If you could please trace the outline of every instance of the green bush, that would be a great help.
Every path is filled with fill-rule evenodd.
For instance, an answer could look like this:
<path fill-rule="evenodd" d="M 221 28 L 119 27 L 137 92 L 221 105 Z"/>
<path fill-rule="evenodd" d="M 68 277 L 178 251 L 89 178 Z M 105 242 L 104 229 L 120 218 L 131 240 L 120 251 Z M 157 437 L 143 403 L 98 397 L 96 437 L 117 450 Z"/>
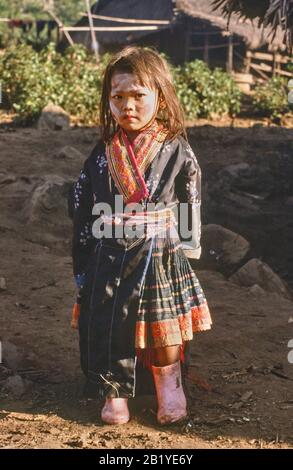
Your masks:
<path fill-rule="evenodd" d="M 17 47 L 15 46 L 10 47 L 1 58 L 0 67 L 0 76 L 2 84 L 2 89 L 7 99 L 10 106 L 25 119 L 26 117 L 33 116 L 38 112 L 41 100 L 40 87 L 43 89 L 43 73 L 39 54 L 35 53 L 29 46 L 21 45 Z"/>
<path fill-rule="evenodd" d="M 62 74 L 63 87 L 61 105 L 69 114 L 78 118 L 82 123 L 87 124 L 97 123 L 99 112 L 99 105 L 101 94 L 103 63 L 97 64 L 94 56 L 87 51 L 84 47 L 76 45 L 67 49 L 62 59 L 62 65 L 60 71 Z"/>
<path fill-rule="evenodd" d="M 267 115 L 273 119 L 282 117 L 280 116 L 288 111 L 289 111 L 288 94 L 287 79 L 280 77 L 274 77 L 264 84 L 260 84 L 255 88 L 255 92 L 253 100 L 253 103 L 256 109 L 263 112 Z"/>
<path fill-rule="evenodd" d="M 56 52 L 54 44 L 51 44 L 40 53 L 35 52 L 32 47 L 27 45 L 13 46 L 5 51 L 4 55 L 0 59 L 0 75 L 3 91 L 7 97 L 10 105 L 17 113 L 21 122 L 30 123 L 38 117 L 43 107 L 50 102 L 61 106 L 70 114 L 77 117 L 83 123 L 87 124 L 96 123 L 98 119 L 98 112 L 101 90 L 101 80 L 104 67 L 104 60 L 97 64 L 94 57 L 82 46 L 76 46 L 67 49 L 66 53 L 62 55 Z"/>
<path fill-rule="evenodd" d="M 29 123 L 36 119 L 44 106 L 51 102 L 62 107 L 71 115 L 75 117 L 83 124 L 92 124 L 98 122 L 99 106 L 104 68 L 109 59 L 109 55 L 104 55 L 98 65 L 94 56 L 81 45 L 75 45 L 67 49 L 63 56 L 55 51 L 55 44 L 50 44 L 38 54 L 28 45 L 13 46 L 7 49 L 0 59 L 0 76 L 3 92 L 7 95 L 11 108 L 15 110 L 22 122 Z M 177 94 L 183 106 L 187 119 L 193 119 L 199 117 L 210 117 L 228 114 L 233 115 L 240 111 L 241 94 L 237 86 L 229 76 L 220 69 L 211 70 L 203 61 L 193 61 L 181 67 L 172 67 Z"/>
<path fill-rule="evenodd" d="M 175 69 L 174 78 L 177 93 L 182 104 L 187 118 L 190 119 L 201 117 L 209 118 L 215 115 L 220 116 L 228 114 L 234 116 L 240 112 L 241 102 L 241 92 L 236 84 L 230 76 L 219 68 L 212 71 L 204 61 L 195 60 Z"/>

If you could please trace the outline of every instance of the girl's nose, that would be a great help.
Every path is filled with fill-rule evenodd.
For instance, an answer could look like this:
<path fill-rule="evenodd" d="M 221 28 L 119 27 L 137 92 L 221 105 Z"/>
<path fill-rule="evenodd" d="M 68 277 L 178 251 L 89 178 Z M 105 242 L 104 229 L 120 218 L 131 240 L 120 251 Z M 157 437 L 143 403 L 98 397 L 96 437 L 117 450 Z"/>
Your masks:
<path fill-rule="evenodd" d="M 133 103 L 133 99 L 131 98 L 126 98 L 123 104 L 123 109 L 126 110 L 132 110 L 134 106 Z"/>

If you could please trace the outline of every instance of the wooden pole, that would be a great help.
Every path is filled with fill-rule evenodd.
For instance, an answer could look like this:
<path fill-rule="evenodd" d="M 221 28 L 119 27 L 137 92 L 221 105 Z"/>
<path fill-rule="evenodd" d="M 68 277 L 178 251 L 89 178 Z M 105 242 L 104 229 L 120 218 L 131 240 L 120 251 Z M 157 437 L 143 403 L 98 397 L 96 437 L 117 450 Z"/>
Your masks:
<path fill-rule="evenodd" d="M 48 9 L 45 8 L 45 11 L 49 14 L 50 14 L 52 18 L 56 21 L 57 24 L 59 29 L 63 31 L 70 45 L 73 46 L 74 44 L 74 43 L 70 35 L 66 29 L 64 29 L 64 25 L 63 24 L 59 19 L 53 12 L 52 10 Z M 59 37 L 59 34 L 56 36 Z"/>
<path fill-rule="evenodd" d="M 209 34 L 206 34 L 204 37 L 204 60 L 209 66 Z"/>
<path fill-rule="evenodd" d="M 134 26 L 136 27 L 131 26 L 115 27 L 117 26 L 98 27 L 94 27 L 90 28 L 89 26 L 78 26 L 74 27 L 62 27 L 61 29 L 64 31 L 90 31 L 91 29 L 94 31 L 150 31 L 166 29 L 166 27 L 154 26 Z"/>
<path fill-rule="evenodd" d="M 139 24 L 162 24 L 166 25 L 171 24 L 171 22 L 167 20 L 154 20 L 140 19 L 136 19 L 124 18 L 107 16 L 91 14 L 92 18 L 95 19 L 99 19 L 107 21 L 116 22 L 126 23 Z M 82 14 L 82 16 L 89 16 L 86 14 Z"/>
<path fill-rule="evenodd" d="M 282 74 L 281 63 L 281 55 L 278 53 L 276 53 L 275 58 L 275 74 L 278 75 Z"/>
<path fill-rule="evenodd" d="M 228 37 L 228 50 L 227 65 L 226 69 L 228 73 L 232 73 L 233 69 L 233 34 L 230 34 Z"/>
<path fill-rule="evenodd" d="M 92 43 L 92 48 L 94 52 L 96 58 L 97 64 L 99 61 L 98 44 L 97 42 L 95 33 L 94 28 L 93 20 L 90 8 L 89 0 L 85 0 L 87 11 L 89 24 L 90 28 Z"/>
<path fill-rule="evenodd" d="M 190 40 L 190 31 L 188 26 L 187 25 L 187 29 L 185 33 L 185 44 L 184 57 L 184 61 L 187 62 L 188 62 L 189 58 Z"/>
<path fill-rule="evenodd" d="M 244 72 L 246 73 L 250 73 L 251 57 L 251 51 L 247 50 L 249 51 L 246 51 L 246 56 L 244 60 L 244 65 L 245 69 Z"/>
<path fill-rule="evenodd" d="M 274 49 L 273 54 L 273 58 L 272 71 L 272 75 L 275 76 L 276 74 L 276 53 Z"/>

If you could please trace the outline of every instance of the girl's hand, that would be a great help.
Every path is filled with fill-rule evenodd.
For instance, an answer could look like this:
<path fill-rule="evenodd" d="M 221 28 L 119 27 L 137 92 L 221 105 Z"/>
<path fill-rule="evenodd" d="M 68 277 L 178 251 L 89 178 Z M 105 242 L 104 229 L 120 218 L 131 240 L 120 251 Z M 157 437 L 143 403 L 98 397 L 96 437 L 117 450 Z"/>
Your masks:
<path fill-rule="evenodd" d="M 72 312 L 71 325 L 72 328 L 77 329 L 78 327 L 78 322 L 80 314 L 80 310 L 82 299 L 83 292 L 83 288 L 80 288 L 78 293 L 76 301 L 73 306 Z"/>
<path fill-rule="evenodd" d="M 80 312 L 80 304 L 76 302 L 75 302 L 72 310 L 71 327 L 71 328 L 76 329 L 78 328 L 78 323 Z"/>

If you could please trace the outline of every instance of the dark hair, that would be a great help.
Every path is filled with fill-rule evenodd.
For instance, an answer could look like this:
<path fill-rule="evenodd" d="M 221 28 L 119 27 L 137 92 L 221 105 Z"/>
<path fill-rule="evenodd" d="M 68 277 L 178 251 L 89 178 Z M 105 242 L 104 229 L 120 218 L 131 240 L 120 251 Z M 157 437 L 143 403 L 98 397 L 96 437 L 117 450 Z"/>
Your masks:
<path fill-rule="evenodd" d="M 126 73 L 131 73 L 137 76 L 142 85 L 158 90 L 160 100 L 163 104 L 162 115 L 161 119 L 168 130 L 168 138 L 172 139 L 182 134 L 186 136 L 184 121 L 184 114 L 174 88 L 171 72 L 166 60 L 161 57 L 157 51 L 147 48 L 129 46 L 112 56 L 112 57 L 106 68 L 103 80 L 102 92 L 100 108 L 100 120 L 102 127 L 102 133 L 104 141 L 107 142 L 111 139 L 112 134 L 116 131 L 117 125 L 112 116 L 109 104 L 109 98 L 111 91 L 111 81 L 115 72 Z"/>

